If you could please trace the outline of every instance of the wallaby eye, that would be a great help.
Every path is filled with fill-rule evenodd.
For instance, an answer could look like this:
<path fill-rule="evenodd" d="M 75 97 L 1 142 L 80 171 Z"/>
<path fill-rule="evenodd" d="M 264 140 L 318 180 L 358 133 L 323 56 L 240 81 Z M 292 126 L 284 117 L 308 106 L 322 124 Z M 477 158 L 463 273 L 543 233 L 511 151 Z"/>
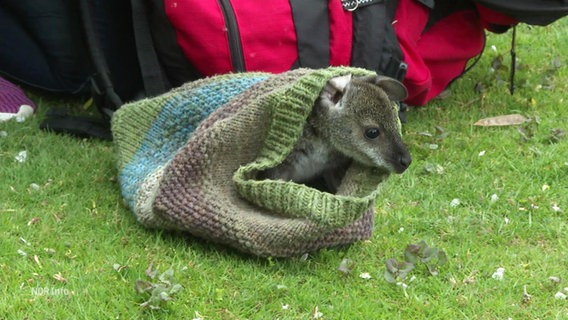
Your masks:
<path fill-rule="evenodd" d="M 369 139 L 376 139 L 380 134 L 380 132 L 378 128 L 367 128 L 365 132 L 365 137 Z"/>

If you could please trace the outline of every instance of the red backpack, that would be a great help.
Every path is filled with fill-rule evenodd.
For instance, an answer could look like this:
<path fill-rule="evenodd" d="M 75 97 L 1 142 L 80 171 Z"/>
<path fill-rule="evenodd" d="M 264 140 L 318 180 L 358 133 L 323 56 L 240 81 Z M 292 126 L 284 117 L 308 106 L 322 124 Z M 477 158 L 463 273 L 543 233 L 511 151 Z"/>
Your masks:
<path fill-rule="evenodd" d="M 365 68 L 403 81 L 410 94 L 405 102 L 410 105 L 424 105 L 446 88 L 452 81 L 463 73 L 468 61 L 482 52 L 485 42 L 485 30 L 503 32 L 520 21 L 542 25 L 550 23 L 568 13 L 567 1 L 553 0 L 538 1 L 520 0 L 505 3 L 495 0 L 451 0 L 441 1 L 425 0 L 334 0 L 327 1 L 275 0 L 263 2 L 240 0 L 150 0 L 151 5 L 141 5 L 139 1 L 133 0 L 134 23 L 143 74 L 150 84 L 146 88 L 149 93 L 156 94 L 189 80 L 221 73 L 251 71 L 266 71 L 276 73 L 299 67 L 319 68 L 329 66 L 348 65 Z M 146 61 L 157 61 L 149 68 L 144 68 Z M 162 83 L 156 86 L 156 79 Z"/>
<path fill-rule="evenodd" d="M 396 1 L 382 1 L 374 0 L 358 1 L 339 1 L 273 0 L 266 2 L 239 0 L 205 0 L 201 1 L 181 0 L 150 0 L 150 7 L 133 0 L 134 23 L 139 55 L 144 75 L 151 84 L 146 89 L 157 93 L 192 79 L 229 72 L 262 71 L 277 73 L 300 67 L 320 68 L 328 66 L 351 65 L 377 71 L 395 78 L 403 80 L 406 67 L 391 24 L 396 8 Z M 161 79 L 163 84 L 154 89 L 154 79 Z M 145 68 L 146 61 L 150 61 L 153 67 Z"/>
<path fill-rule="evenodd" d="M 485 44 L 485 30 L 502 33 L 519 22 L 540 25 L 546 25 L 568 14 L 568 2 L 564 0 L 436 0 L 377 0 L 282 0 L 260 1 L 234 0 L 131 0 L 132 30 L 121 30 L 134 33 L 137 56 L 133 57 L 140 69 L 140 74 L 132 74 L 131 78 L 141 77 L 143 81 L 143 96 L 154 96 L 187 82 L 207 76 L 229 72 L 264 71 L 276 73 L 300 67 L 317 68 L 346 65 L 364 68 L 403 81 L 409 93 L 406 103 L 410 105 L 424 105 L 439 94 L 455 79 L 463 73 L 469 60 L 482 52 Z M 122 104 L 123 99 L 113 89 L 112 76 L 125 70 L 109 68 L 99 47 L 98 35 L 89 8 L 93 3 L 89 0 L 79 0 L 89 50 L 99 73 L 92 78 L 95 100 L 103 114 L 109 115 Z M 46 126 L 53 130 L 68 131 L 68 120 L 48 121 Z"/>

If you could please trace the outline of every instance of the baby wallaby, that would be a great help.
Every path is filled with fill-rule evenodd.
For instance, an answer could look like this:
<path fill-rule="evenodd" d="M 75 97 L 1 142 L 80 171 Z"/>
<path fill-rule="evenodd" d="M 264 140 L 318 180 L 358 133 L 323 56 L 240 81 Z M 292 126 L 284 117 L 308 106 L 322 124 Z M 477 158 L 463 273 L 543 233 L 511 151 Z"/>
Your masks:
<path fill-rule="evenodd" d="M 347 75 L 330 79 L 320 94 L 308 118 L 301 137 L 285 160 L 277 166 L 261 173 L 260 178 L 277 179 L 305 184 L 323 177 L 329 192 L 334 192 L 350 162 L 354 161 L 367 166 L 383 169 L 388 172 L 403 173 L 411 164 L 411 157 L 402 139 L 399 129 L 398 115 L 393 106 L 393 101 L 405 100 L 407 93 L 406 88 L 398 81 L 388 77 L 376 75 L 358 77 Z"/>

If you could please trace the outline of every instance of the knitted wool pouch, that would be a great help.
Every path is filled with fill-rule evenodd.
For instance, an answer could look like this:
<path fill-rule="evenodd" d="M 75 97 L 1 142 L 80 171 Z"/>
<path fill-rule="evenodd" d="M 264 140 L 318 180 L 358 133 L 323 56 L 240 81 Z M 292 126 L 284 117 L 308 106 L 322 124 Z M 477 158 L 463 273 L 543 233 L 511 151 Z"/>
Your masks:
<path fill-rule="evenodd" d="M 307 117 L 326 82 L 333 77 L 347 74 L 366 75 L 370 72 L 362 69 L 340 67 L 320 70 L 299 69 L 276 75 L 263 73 L 246 73 L 223 75 L 192 82 L 160 96 L 127 104 L 115 113 L 112 124 L 114 139 L 118 154 L 121 188 L 125 200 L 139 222 L 150 228 L 180 230 L 260 256 L 284 257 L 298 255 L 325 247 L 351 243 L 371 237 L 373 223 L 373 208 L 379 185 L 388 175 L 383 172 L 354 164 L 349 167 L 336 195 L 291 182 L 255 179 L 256 172 L 278 165 L 289 153 L 300 136 Z"/>

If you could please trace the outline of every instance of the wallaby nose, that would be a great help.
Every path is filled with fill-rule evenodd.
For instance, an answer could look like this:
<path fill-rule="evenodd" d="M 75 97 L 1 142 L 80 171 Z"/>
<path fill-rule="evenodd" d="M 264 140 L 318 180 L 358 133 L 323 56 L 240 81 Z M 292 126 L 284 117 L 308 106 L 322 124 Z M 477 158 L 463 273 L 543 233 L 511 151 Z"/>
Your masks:
<path fill-rule="evenodd" d="M 399 162 L 400 166 L 398 171 L 396 172 L 401 173 L 405 171 L 410 165 L 412 161 L 412 159 L 409 152 L 407 150 L 400 155 Z"/>

